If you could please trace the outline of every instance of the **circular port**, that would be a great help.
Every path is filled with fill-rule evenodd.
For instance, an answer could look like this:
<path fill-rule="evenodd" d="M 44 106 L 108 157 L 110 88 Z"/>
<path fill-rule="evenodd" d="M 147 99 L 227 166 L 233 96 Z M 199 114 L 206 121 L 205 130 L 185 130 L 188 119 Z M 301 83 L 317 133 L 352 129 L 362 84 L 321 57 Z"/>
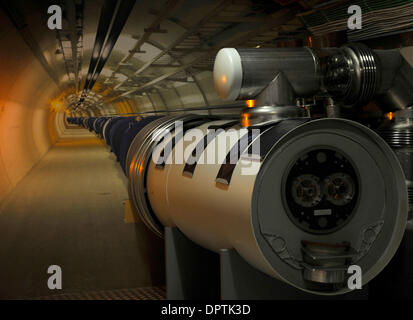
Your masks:
<path fill-rule="evenodd" d="M 321 200 L 321 194 L 320 179 L 313 175 L 308 174 L 304 174 L 294 179 L 292 183 L 292 187 L 291 191 L 294 201 L 299 205 L 303 207 L 313 207 L 317 205 Z"/>
<path fill-rule="evenodd" d="M 351 202 L 354 197 L 355 188 L 354 186 L 354 182 L 350 175 L 340 172 L 331 175 L 325 178 L 323 182 L 324 186 L 324 193 L 328 201 L 337 206 L 342 206 L 346 205 Z"/>
<path fill-rule="evenodd" d="M 352 164 L 345 155 L 336 150 L 322 148 L 309 151 L 299 157 L 291 166 L 286 180 L 285 191 L 285 199 L 287 206 L 287 212 L 291 220 L 302 229 L 310 233 L 329 233 L 337 230 L 345 225 L 352 216 L 357 203 L 358 193 L 358 181 L 356 172 Z"/>

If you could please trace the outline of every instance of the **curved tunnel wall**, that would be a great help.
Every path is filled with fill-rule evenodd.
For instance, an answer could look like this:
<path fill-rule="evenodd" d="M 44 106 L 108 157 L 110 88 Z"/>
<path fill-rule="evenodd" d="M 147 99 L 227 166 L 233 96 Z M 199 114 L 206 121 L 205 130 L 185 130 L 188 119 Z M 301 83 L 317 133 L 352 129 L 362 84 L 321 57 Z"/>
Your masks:
<path fill-rule="evenodd" d="M 155 91 L 147 94 L 137 94 L 133 99 L 125 98 L 122 99 L 113 103 L 115 108 L 108 113 L 114 112 L 118 114 L 136 113 L 154 111 L 166 111 L 170 110 L 188 108 L 209 106 L 231 104 L 232 102 L 224 101 L 220 99 L 216 92 L 214 85 L 212 72 L 207 71 L 197 75 L 197 84 L 192 82 L 180 85 L 170 88 L 159 88 Z M 228 113 L 231 111 L 224 109 L 221 111 L 217 110 L 213 110 L 212 113 Z"/>
<path fill-rule="evenodd" d="M 38 61 L 28 45 L 23 40 L 22 36 L 3 11 L 0 11 L 0 40 L 8 44 L 0 49 L 0 73 L 3 77 L 0 81 L 0 204 L 13 188 L 30 170 L 59 138 L 66 137 L 68 132 L 62 126 L 65 114 L 51 111 L 49 107 L 50 100 L 60 95 L 65 90 L 56 84 Z M 121 114 L 137 112 L 157 111 L 196 107 L 200 106 L 222 104 L 214 89 L 211 72 L 204 72 L 196 76 L 197 83 L 181 83 L 172 88 L 160 88 L 145 95 L 119 101 L 114 101 L 100 109 L 91 105 L 87 111 L 90 117 L 114 113 Z M 37 36 L 37 40 L 41 40 L 42 53 L 51 65 L 57 67 L 56 60 L 62 57 L 54 54 L 53 42 L 43 41 L 44 30 L 40 28 L 37 20 L 34 17 L 30 28 Z M 88 44 L 85 48 L 84 60 L 88 60 L 92 47 Z M 114 48 L 113 55 L 121 51 L 121 42 Z M 66 85 L 67 80 L 57 75 L 61 79 L 60 83 Z"/>
<path fill-rule="evenodd" d="M 0 81 L 0 204 L 17 183 L 22 179 L 49 149 L 52 143 L 49 132 L 48 126 L 49 112 L 48 101 L 57 91 L 57 85 L 53 82 L 37 60 L 7 17 L 0 10 L 0 42 L 9 44 L 0 48 L 0 73 L 3 77 Z"/>

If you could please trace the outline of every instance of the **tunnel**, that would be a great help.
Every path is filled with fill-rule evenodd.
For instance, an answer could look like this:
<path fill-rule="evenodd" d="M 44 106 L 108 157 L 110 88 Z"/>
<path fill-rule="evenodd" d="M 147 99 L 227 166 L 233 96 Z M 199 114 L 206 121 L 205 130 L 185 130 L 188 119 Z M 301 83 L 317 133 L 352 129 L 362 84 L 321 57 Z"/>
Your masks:
<path fill-rule="evenodd" d="M 412 219 L 413 195 L 413 4 L 409 1 L 351 1 L 357 8 L 351 13 L 347 1 L 249 0 L 43 0 L 37 1 L 1 0 L 0 27 L 0 299 L 158 300 L 203 299 L 413 299 Z M 351 271 L 361 269 L 362 287 L 351 287 Z M 364 27 L 357 28 L 359 8 Z"/>

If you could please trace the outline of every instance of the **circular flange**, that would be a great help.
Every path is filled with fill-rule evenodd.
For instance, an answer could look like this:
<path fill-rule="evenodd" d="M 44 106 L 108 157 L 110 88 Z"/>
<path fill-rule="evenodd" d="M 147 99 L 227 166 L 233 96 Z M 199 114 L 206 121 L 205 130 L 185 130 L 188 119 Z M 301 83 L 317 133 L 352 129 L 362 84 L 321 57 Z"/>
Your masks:
<path fill-rule="evenodd" d="M 147 195 L 146 180 L 146 175 L 149 162 L 152 158 L 152 152 L 165 135 L 172 132 L 177 121 L 187 122 L 196 119 L 208 118 L 208 116 L 190 114 L 185 115 L 167 116 L 153 121 L 146 126 L 136 135 L 129 148 L 126 160 L 126 172 L 129 178 L 129 187 L 128 189 L 129 195 L 142 220 L 147 226 L 151 230 L 160 237 L 163 237 L 163 227 L 152 211 Z"/>
<path fill-rule="evenodd" d="M 407 191 L 402 169 L 395 155 L 385 141 L 368 128 L 352 121 L 340 119 L 322 119 L 305 123 L 287 133 L 277 141 L 265 159 L 256 178 L 252 197 L 251 214 L 252 223 L 257 243 L 266 261 L 273 271 L 272 275 L 302 290 L 317 294 L 333 295 L 348 292 L 350 289 L 344 287 L 330 291 L 309 289 L 308 284 L 303 277 L 303 253 L 302 242 L 317 243 L 332 246 L 346 242 L 356 251 L 351 263 L 360 266 L 363 273 L 362 281 L 365 285 L 382 270 L 394 255 L 403 236 L 408 213 Z M 336 150 L 347 157 L 358 173 L 359 193 L 358 203 L 350 221 L 340 228 L 328 234 L 317 234 L 308 232 L 296 226 L 290 219 L 282 190 L 286 190 L 284 183 L 284 175 L 294 164 L 298 156 L 315 149 Z M 273 247 L 274 238 L 286 244 L 281 251 Z M 324 160 L 322 154 L 319 159 Z"/>

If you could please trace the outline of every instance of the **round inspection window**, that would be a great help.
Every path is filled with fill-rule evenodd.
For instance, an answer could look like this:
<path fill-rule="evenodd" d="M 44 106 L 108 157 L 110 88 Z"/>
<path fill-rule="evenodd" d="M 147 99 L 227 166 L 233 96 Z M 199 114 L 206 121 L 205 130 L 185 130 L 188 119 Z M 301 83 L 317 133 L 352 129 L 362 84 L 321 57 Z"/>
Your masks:
<path fill-rule="evenodd" d="M 320 149 L 309 151 L 299 157 L 291 166 L 287 176 L 283 190 L 285 199 L 288 209 L 287 211 L 291 220 L 299 227 L 304 230 L 311 233 L 330 233 L 344 226 L 351 218 L 355 210 L 359 194 L 359 186 L 358 177 L 355 169 L 351 162 L 343 154 L 336 150 L 321 148 Z"/>

